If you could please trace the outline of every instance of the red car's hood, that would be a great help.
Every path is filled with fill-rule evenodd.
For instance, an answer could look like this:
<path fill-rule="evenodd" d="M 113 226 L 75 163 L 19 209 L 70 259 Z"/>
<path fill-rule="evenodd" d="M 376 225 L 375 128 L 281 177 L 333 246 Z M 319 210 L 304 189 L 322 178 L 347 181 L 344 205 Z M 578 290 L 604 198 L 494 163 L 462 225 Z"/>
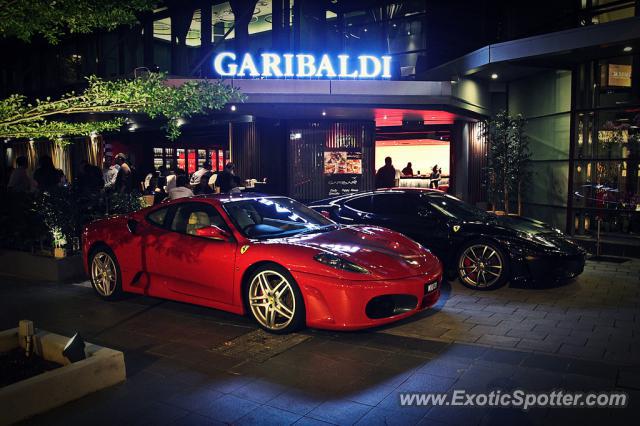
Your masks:
<path fill-rule="evenodd" d="M 432 272 L 440 267 L 439 262 L 430 252 L 414 241 L 399 233 L 384 228 L 371 226 L 347 226 L 329 232 L 309 234 L 288 239 L 287 243 L 333 253 L 367 269 L 372 274 L 361 279 L 397 279 Z"/>

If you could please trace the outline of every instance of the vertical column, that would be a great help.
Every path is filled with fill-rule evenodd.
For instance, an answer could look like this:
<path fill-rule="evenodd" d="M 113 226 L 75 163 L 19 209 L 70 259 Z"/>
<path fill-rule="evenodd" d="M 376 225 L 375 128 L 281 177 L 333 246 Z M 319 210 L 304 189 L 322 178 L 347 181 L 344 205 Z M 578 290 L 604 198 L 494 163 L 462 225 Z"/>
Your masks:
<path fill-rule="evenodd" d="M 451 142 L 455 155 L 455 167 L 452 171 L 455 175 L 455 182 L 454 195 L 459 198 L 466 201 L 469 199 L 468 178 L 469 180 L 469 130 L 467 122 L 456 120 L 451 128 Z"/>
<path fill-rule="evenodd" d="M 153 13 L 148 13 L 143 16 L 142 20 L 143 32 L 143 65 L 153 71 L 154 65 L 154 51 L 153 28 Z"/>
<path fill-rule="evenodd" d="M 272 7 L 272 50 L 280 52 L 285 52 L 289 50 L 290 26 L 290 0 L 273 0 Z"/>
<path fill-rule="evenodd" d="M 212 40 L 212 5 L 210 1 L 201 2 L 200 8 L 201 22 L 201 30 L 200 39 L 201 45 L 199 50 L 200 52 L 200 57 L 208 55 L 211 50 Z M 212 75 L 212 68 L 209 61 L 205 61 L 199 70 L 201 76 L 207 76 Z"/>
<path fill-rule="evenodd" d="M 575 159 L 574 161 L 577 139 L 576 124 L 578 117 L 575 112 L 577 105 L 577 99 L 580 91 L 578 74 L 579 72 L 579 66 L 577 66 L 572 69 L 571 78 L 571 101 L 570 124 L 568 174 L 567 208 L 566 215 L 566 223 L 565 232 L 570 235 L 574 235 L 575 231 L 574 219 L 573 200 L 574 170 L 575 168 Z"/>
<path fill-rule="evenodd" d="M 258 0 L 230 0 L 229 2 L 235 18 L 234 25 L 235 23 L 235 47 L 236 53 L 242 53 L 248 50 L 249 44 L 249 39 L 248 26 L 251 20 L 257 1 Z"/>

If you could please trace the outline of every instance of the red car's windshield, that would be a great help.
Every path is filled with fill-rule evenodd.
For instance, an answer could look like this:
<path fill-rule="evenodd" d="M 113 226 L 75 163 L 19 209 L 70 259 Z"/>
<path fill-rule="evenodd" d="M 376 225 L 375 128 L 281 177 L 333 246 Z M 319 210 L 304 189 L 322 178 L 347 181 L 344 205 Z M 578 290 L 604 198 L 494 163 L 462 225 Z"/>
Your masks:
<path fill-rule="evenodd" d="M 331 229 L 335 227 L 335 223 L 327 219 L 320 214 L 298 202 L 285 197 L 270 197 L 264 198 L 241 200 L 224 203 L 224 208 L 241 233 L 250 238 L 273 238 Z"/>

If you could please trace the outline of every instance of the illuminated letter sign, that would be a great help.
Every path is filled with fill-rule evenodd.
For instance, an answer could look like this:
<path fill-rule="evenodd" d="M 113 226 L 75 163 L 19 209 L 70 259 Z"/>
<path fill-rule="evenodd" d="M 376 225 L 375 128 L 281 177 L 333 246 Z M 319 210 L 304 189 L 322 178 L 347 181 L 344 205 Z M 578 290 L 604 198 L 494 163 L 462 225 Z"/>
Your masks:
<path fill-rule="evenodd" d="M 248 52 L 240 56 L 230 52 L 223 52 L 216 55 L 213 62 L 213 66 L 216 73 L 223 77 L 306 78 L 341 78 L 360 79 L 391 78 L 391 56 L 382 56 L 368 55 L 352 56 L 345 54 L 341 54 L 334 57 L 326 53 L 317 58 L 310 54 L 292 54 L 262 53 L 259 58 L 254 59 Z"/>

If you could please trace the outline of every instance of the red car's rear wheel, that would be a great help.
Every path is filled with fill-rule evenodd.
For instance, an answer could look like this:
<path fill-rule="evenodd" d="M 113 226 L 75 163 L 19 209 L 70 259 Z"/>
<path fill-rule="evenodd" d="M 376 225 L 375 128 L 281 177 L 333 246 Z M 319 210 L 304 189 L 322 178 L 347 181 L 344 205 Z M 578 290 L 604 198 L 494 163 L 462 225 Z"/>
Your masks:
<path fill-rule="evenodd" d="M 262 328 L 272 333 L 283 334 L 297 330 L 304 325 L 305 311 L 303 299 L 295 280 L 287 270 L 277 265 L 268 265 L 257 269 L 250 278 L 246 298 L 249 309 L 254 318 Z"/>

